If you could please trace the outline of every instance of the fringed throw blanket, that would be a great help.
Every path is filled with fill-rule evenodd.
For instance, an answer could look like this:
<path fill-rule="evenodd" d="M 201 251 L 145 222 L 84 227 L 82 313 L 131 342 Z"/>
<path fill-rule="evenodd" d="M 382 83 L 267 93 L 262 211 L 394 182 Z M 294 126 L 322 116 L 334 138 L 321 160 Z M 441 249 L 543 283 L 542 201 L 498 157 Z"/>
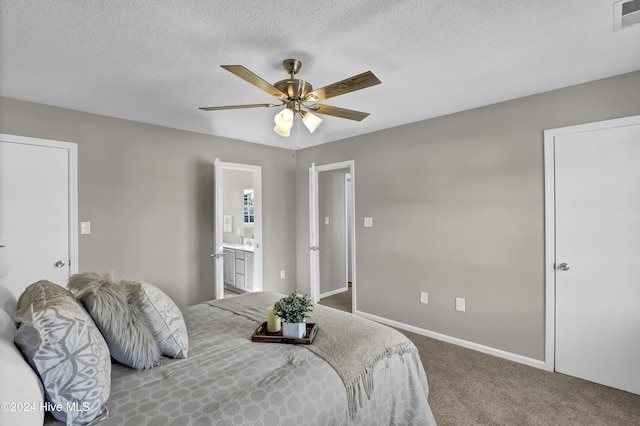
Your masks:
<path fill-rule="evenodd" d="M 319 356 L 329 363 L 340 376 L 346 388 L 350 418 L 354 419 L 358 405 L 362 408 L 362 392 L 369 399 L 374 389 L 373 376 L 374 366 L 379 360 L 393 355 L 413 352 L 417 353 L 417 349 L 410 340 L 396 330 L 353 315 L 320 305 L 316 305 L 308 322 L 318 323 L 319 330 L 312 345 L 301 345 Z M 231 311 L 261 323 L 266 321 L 266 308 L 272 305 L 283 296 L 275 293 L 257 292 L 230 298 L 207 302 L 211 305 Z"/>

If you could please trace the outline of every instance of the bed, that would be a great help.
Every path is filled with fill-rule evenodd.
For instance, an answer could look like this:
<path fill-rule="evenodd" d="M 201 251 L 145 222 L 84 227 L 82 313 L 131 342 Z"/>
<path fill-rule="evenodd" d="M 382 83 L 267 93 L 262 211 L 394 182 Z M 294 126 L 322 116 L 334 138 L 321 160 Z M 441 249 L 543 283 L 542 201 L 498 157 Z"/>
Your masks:
<path fill-rule="evenodd" d="M 108 417 L 96 424 L 103 425 L 427 425 L 436 425 L 427 401 L 428 391 L 427 379 L 415 346 L 401 334 L 391 328 L 317 304 L 309 321 L 319 324 L 319 330 L 312 345 L 296 345 L 252 342 L 250 337 L 266 315 L 266 308 L 283 296 L 275 293 L 259 292 L 190 306 L 182 310 L 189 341 L 189 355 L 183 359 L 162 358 L 158 366 L 150 369 L 136 370 L 114 361 L 111 365 L 111 389 L 106 405 Z M 44 418 L 44 425 L 63 424 L 48 414 Z"/>

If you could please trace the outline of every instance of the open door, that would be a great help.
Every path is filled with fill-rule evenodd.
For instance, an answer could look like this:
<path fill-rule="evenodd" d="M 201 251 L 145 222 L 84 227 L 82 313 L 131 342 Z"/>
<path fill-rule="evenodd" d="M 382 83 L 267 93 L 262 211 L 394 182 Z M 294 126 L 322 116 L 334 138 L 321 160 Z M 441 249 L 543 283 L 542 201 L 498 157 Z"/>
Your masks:
<path fill-rule="evenodd" d="M 318 210 L 317 206 L 318 200 L 318 178 L 315 163 L 312 163 L 309 172 L 309 192 L 310 236 L 310 244 L 309 248 L 310 258 L 310 297 L 315 304 L 319 301 L 319 255 L 318 220 Z"/>
<path fill-rule="evenodd" d="M 219 299 L 224 298 L 224 268 L 223 233 L 223 215 L 222 211 L 223 189 L 223 173 L 220 160 L 216 158 L 214 162 L 214 243 L 213 252 L 211 256 L 214 260 L 214 299 Z"/>
<path fill-rule="evenodd" d="M 253 291 L 261 291 L 263 287 L 262 262 L 263 264 L 262 247 L 262 191 L 261 170 L 260 166 L 223 162 L 216 158 L 214 165 L 214 245 L 211 256 L 215 263 L 214 299 L 224 298 L 225 292 L 225 260 L 235 262 L 235 259 L 225 259 L 225 250 L 228 254 L 231 246 L 231 252 L 242 250 L 243 246 L 241 235 L 233 244 L 224 241 L 225 230 L 228 235 L 229 222 L 225 223 L 225 215 L 228 220 L 230 215 L 225 209 L 225 171 L 242 171 L 251 173 L 253 194 L 252 201 L 253 210 L 252 221 L 253 236 L 250 247 L 246 247 L 250 252 L 252 256 L 242 257 L 243 266 L 251 257 L 251 265 L 250 274 L 243 269 L 243 278 L 252 281 L 246 287 Z M 231 221 L 231 232 L 233 235 L 233 221 Z M 237 216 L 236 223 L 243 220 Z"/>
<path fill-rule="evenodd" d="M 352 312 L 356 313 L 356 281 L 355 252 L 356 248 L 355 233 L 355 189 L 354 160 L 318 166 L 312 164 L 309 170 L 309 202 L 310 244 L 309 248 L 310 254 L 310 296 L 316 304 L 320 299 L 320 286 L 322 257 L 320 255 L 322 248 L 319 219 L 319 184 L 318 173 L 344 169 L 350 180 L 350 191 L 345 191 L 345 197 L 349 198 L 344 204 L 350 206 L 346 219 L 346 227 L 348 234 L 345 242 L 348 246 L 346 252 L 345 267 L 345 280 L 349 274 L 349 265 L 351 272 L 352 294 Z"/>

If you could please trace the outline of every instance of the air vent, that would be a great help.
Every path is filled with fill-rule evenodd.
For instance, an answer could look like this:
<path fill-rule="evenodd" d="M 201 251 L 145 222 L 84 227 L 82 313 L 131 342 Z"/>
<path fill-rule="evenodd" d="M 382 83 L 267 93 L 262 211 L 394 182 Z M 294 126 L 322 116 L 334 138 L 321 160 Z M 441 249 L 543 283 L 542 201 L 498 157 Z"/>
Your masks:
<path fill-rule="evenodd" d="M 640 23 L 640 0 L 624 0 L 614 3 L 614 30 L 616 31 Z"/>

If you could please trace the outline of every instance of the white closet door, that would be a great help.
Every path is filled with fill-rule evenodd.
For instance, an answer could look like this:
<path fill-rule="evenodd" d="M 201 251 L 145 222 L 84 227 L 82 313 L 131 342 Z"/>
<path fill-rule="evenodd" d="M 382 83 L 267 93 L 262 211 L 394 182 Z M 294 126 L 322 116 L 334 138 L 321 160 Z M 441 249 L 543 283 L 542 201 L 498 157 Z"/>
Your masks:
<path fill-rule="evenodd" d="M 8 141 L 15 138 L 3 136 L 0 142 L 0 245 L 7 246 L 8 260 L 8 276 L 0 279 L 0 284 L 6 286 L 17 296 L 31 283 L 43 279 L 65 286 L 71 273 L 77 271 L 71 241 L 75 234 L 70 227 L 75 221 L 75 216 L 71 211 L 70 202 L 75 196 L 69 189 L 73 186 L 70 180 L 70 144 L 66 144 L 62 147 L 37 145 L 28 143 L 19 143 Z"/>
<path fill-rule="evenodd" d="M 556 371 L 635 393 L 640 392 L 640 124 L 555 136 L 556 276 Z"/>

